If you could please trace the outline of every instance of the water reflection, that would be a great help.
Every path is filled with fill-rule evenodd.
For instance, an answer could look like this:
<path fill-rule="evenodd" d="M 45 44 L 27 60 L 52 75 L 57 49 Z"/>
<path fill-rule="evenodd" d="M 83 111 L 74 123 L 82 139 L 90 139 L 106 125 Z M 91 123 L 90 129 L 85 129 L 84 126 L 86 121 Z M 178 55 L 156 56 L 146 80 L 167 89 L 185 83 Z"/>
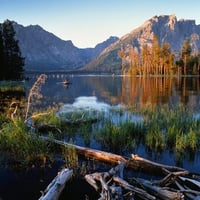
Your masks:
<path fill-rule="evenodd" d="M 142 106 L 146 105 L 171 104 L 183 103 L 184 105 L 188 105 L 192 108 L 199 106 L 199 102 L 200 82 L 199 78 L 195 77 L 145 77 L 147 78 L 142 77 L 134 78 L 131 77 L 127 78 L 123 78 L 122 84 L 121 101 L 125 104 L 139 104 Z"/>
<path fill-rule="evenodd" d="M 97 99 L 97 97 L 93 96 L 84 96 L 76 98 L 74 103 L 72 104 L 68 104 L 64 105 L 61 111 L 62 112 L 73 112 L 74 110 L 77 111 L 86 111 L 95 110 L 100 112 L 102 111 L 106 112 L 110 109 L 110 105 L 102 102 L 98 102 Z"/>
<path fill-rule="evenodd" d="M 81 96 L 96 96 L 98 100 L 112 105 L 120 104 L 127 105 L 136 105 L 144 106 L 148 105 L 155 106 L 159 104 L 169 104 L 173 105 L 175 104 L 182 103 L 188 106 L 192 109 L 196 109 L 199 108 L 200 96 L 200 81 L 198 77 L 132 77 L 110 76 L 96 76 L 59 74 L 48 74 L 48 77 L 44 86 L 42 87 L 43 99 L 40 103 L 40 106 L 43 107 L 50 105 L 61 103 L 67 104 L 68 103 L 73 103 L 75 99 Z M 35 75 L 31 75 L 30 81 L 26 82 L 27 93 L 30 88 L 36 79 L 38 75 L 34 74 Z M 71 84 L 67 87 L 60 83 L 65 79 L 69 80 Z"/>
<path fill-rule="evenodd" d="M 45 84 L 42 89 L 43 98 L 39 105 L 42 108 L 62 103 L 64 107 L 61 107 L 62 112 L 72 111 L 74 109 L 93 108 L 97 110 L 100 109 L 108 110 L 108 112 L 119 105 L 128 106 L 133 106 L 138 105 L 142 108 L 148 106 L 164 105 L 168 104 L 172 106 L 182 103 L 184 105 L 189 107 L 191 111 L 194 111 L 197 115 L 200 107 L 200 81 L 198 77 L 133 77 L 111 76 L 96 76 L 60 74 L 49 74 Z M 177 165 L 187 166 L 187 168 L 198 168 L 199 160 L 199 156 L 198 154 L 190 156 L 184 160 L 177 159 L 178 157 L 167 150 L 158 154 L 160 152 L 148 152 L 142 144 L 139 144 L 137 149 L 133 149 L 135 154 L 136 153 L 142 156 L 167 164 Z M 26 81 L 27 88 L 30 88 L 38 76 L 34 74 L 27 83 Z M 123 118 L 120 118 L 124 115 L 124 119 L 127 119 L 128 114 L 122 114 L 118 112 L 119 115 L 114 117 L 113 121 L 118 122 Z M 68 88 L 63 87 L 63 86 L 60 82 L 67 78 L 71 83 Z M 189 160 L 193 160 L 196 164 L 192 167 Z M 96 143 L 92 141 L 90 145 L 96 147 Z M 80 145 L 82 145 L 81 138 L 78 138 Z M 135 120 L 135 118 L 130 118 L 131 122 Z"/>
<path fill-rule="evenodd" d="M 135 122 L 139 122 L 143 121 L 142 116 L 134 114 L 126 110 L 126 107 L 120 104 L 116 105 L 110 105 L 110 104 L 99 101 L 96 96 L 82 96 L 77 98 L 76 98 L 74 102 L 71 104 L 64 104 L 60 109 L 58 112 L 58 115 L 63 116 L 68 116 L 67 113 L 87 113 L 88 117 L 91 118 L 96 119 L 104 117 L 105 119 L 112 120 L 113 123 L 118 124 L 121 122 L 124 122 L 128 120 L 131 121 Z"/>

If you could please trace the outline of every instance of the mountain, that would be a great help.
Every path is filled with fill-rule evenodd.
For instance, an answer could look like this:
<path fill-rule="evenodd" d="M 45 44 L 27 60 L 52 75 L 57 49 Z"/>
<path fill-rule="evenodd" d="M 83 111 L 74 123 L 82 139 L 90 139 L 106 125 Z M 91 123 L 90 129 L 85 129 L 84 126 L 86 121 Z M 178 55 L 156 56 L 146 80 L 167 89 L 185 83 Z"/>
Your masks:
<path fill-rule="evenodd" d="M 78 48 L 73 45 L 72 41 L 69 40 L 65 41 L 59 38 L 53 34 L 45 30 L 38 25 L 32 25 L 24 27 L 24 26 L 17 23 L 13 21 L 13 25 L 16 33 L 16 38 L 18 39 L 20 48 L 22 53 L 22 56 L 25 57 L 25 70 L 38 70 L 42 71 L 55 70 L 71 70 L 78 69 L 82 67 L 98 56 L 103 50 L 118 39 L 117 37 L 111 37 L 105 41 L 99 44 L 94 48 L 88 48 L 82 49 Z"/>
<path fill-rule="evenodd" d="M 184 20 L 186 19 L 177 20 L 176 15 L 162 15 L 160 16 L 155 16 L 144 23 L 144 24 L 125 35 L 105 49 L 102 52 L 97 58 L 93 60 L 83 68 L 83 70 L 102 71 L 107 71 L 113 73 L 121 73 L 121 60 L 118 55 L 118 53 L 121 47 L 125 47 L 131 46 L 136 47 L 140 52 L 141 46 L 145 44 L 151 47 L 154 33 L 157 36 L 160 43 L 160 45 L 164 43 L 168 43 L 171 45 L 171 49 L 177 56 L 179 52 L 184 40 L 189 40 L 193 50 L 196 49 L 196 50 L 200 49 L 200 25 L 196 25 L 194 20 Z"/>

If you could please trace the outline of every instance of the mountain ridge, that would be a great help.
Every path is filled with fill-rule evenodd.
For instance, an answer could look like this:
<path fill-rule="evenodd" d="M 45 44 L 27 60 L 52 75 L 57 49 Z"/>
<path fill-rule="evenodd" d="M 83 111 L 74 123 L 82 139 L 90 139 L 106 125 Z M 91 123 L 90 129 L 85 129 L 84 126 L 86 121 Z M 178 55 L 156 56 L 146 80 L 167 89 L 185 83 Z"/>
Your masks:
<path fill-rule="evenodd" d="M 190 40 L 191 45 L 193 49 L 197 48 L 198 51 L 200 48 L 200 25 L 196 25 L 195 20 L 186 19 L 182 19 L 178 20 L 175 15 L 161 15 L 159 16 L 155 16 L 146 21 L 140 26 L 134 29 L 127 34 L 123 36 L 102 51 L 100 55 L 94 60 L 93 60 L 82 69 L 85 70 L 90 70 L 94 71 L 95 70 L 99 71 L 100 70 L 107 71 L 111 73 L 116 73 L 114 72 L 120 73 L 121 67 L 121 60 L 118 55 L 118 52 L 122 46 L 125 47 L 128 45 L 135 47 L 140 51 L 143 44 L 151 46 L 153 41 L 153 35 L 155 34 L 158 38 L 160 44 L 167 43 L 171 44 L 171 50 L 177 55 L 179 52 L 183 41 L 187 39 Z"/>
<path fill-rule="evenodd" d="M 25 70 L 38 70 L 42 71 L 57 70 L 76 70 L 82 67 L 88 63 L 93 59 L 98 56 L 101 51 L 112 43 L 119 39 L 113 35 L 105 41 L 96 45 L 94 48 L 79 48 L 75 46 L 71 40 L 63 40 L 58 37 L 52 33 L 45 30 L 39 25 L 33 25 L 25 26 L 21 25 L 16 22 L 12 22 L 16 33 L 16 37 L 19 42 L 19 44 L 23 57 L 25 57 Z"/>

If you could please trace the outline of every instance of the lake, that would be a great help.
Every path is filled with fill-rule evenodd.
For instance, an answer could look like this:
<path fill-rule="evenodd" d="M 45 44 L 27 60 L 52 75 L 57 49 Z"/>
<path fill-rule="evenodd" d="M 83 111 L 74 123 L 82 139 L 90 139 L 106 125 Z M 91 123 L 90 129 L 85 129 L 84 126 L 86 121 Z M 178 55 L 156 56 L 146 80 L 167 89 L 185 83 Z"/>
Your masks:
<path fill-rule="evenodd" d="M 62 109 L 70 110 L 70 109 L 78 106 L 80 108 L 88 107 L 92 109 L 94 108 L 110 106 L 114 108 L 118 106 L 125 106 L 136 105 L 140 107 L 163 105 L 169 104 L 170 105 L 182 104 L 186 106 L 197 116 L 199 116 L 200 104 L 200 77 L 130 77 L 103 75 L 75 75 L 58 73 L 56 74 L 48 74 L 48 78 L 42 88 L 41 92 L 43 96 L 40 107 L 47 107 L 50 105 L 63 104 Z M 135 153 L 146 158 L 166 164 L 178 165 L 187 169 L 198 172 L 200 161 L 199 153 L 192 157 L 188 157 L 178 162 L 175 157 L 170 152 L 166 151 L 161 155 L 157 157 L 148 153 L 142 145 L 141 148 L 135 149 Z M 38 75 L 31 74 L 29 82 L 26 82 L 27 88 L 30 88 L 36 79 Z M 68 79 L 71 84 L 67 85 L 63 85 L 64 79 Z M 78 145 L 83 145 L 80 139 Z M 94 147 L 98 146 L 95 142 Z"/>
<path fill-rule="evenodd" d="M 200 92 L 200 77 L 189 77 L 185 78 L 181 77 L 148 77 L 144 78 L 140 77 L 124 77 L 120 76 L 98 75 L 77 75 L 55 74 L 49 74 L 45 84 L 43 85 L 42 90 L 43 97 L 41 106 L 44 107 L 52 104 L 63 103 L 73 103 L 77 97 L 86 96 L 96 96 L 99 102 L 105 102 L 112 105 L 122 104 L 125 105 L 132 104 L 130 105 L 139 104 L 140 106 L 144 106 L 148 104 L 152 105 L 163 104 L 176 104 L 180 102 L 188 106 L 192 109 L 196 109 L 199 108 Z M 34 74 L 29 76 L 30 80 L 26 82 L 26 86 L 29 90 L 36 79 L 38 75 Z M 66 79 L 70 79 L 71 84 L 64 86 L 62 82 Z"/>
<path fill-rule="evenodd" d="M 66 112 L 75 109 L 95 109 L 98 111 L 109 111 L 116 108 L 123 108 L 127 106 L 137 106 L 141 108 L 148 106 L 167 105 L 167 104 L 171 105 L 182 104 L 187 107 L 193 112 L 195 116 L 199 117 L 200 101 L 200 77 L 128 77 L 105 75 L 97 75 L 53 73 L 49 73 L 45 83 L 41 89 L 42 99 L 36 102 L 33 106 L 38 109 L 59 105 L 59 112 Z M 35 172 L 34 169 L 24 173 L 13 171 L 9 169 L 4 169 L 0 171 L 0 198 L 5 199 L 28 199 L 36 199 L 38 196 L 38 191 L 45 187 L 46 184 L 56 175 L 59 165 L 55 165 L 51 170 Z M 176 165 L 185 168 L 194 172 L 199 172 L 200 159 L 200 155 L 198 152 L 194 155 L 188 155 L 181 160 L 177 160 L 174 154 L 170 151 L 166 150 L 160 154 L 150 153 L 147 151 L 143 144 L 139 144 L 132 152 L 148 159 L 165 164 Z M 26 91 L 26 96 L 39 75 L 33 73 L 31 74 L 27 74 L 27 80 L 25 81 Z M 91 140 L 88 147 L 95 148 L 103 148 L 96 142 Z M 75 143 L 79 145 L 85 145 L 84 141 L 79 137 L 75 137 Z M 140 120 L 140 116 L 135 116 L 129 120 Z M 69 84 L 63 84 L 65 79 L 69 80 Z M 5 97 L 1 95 L 0 104 Z M 6 96 L 7 98 L 13 98 L 11 94 Z M 29 195 L 32 190 L 32 196 Z M 35 188 L 36 192 L 31 189 Z M 22 191 L 20 193 L 20 187 Z"/>

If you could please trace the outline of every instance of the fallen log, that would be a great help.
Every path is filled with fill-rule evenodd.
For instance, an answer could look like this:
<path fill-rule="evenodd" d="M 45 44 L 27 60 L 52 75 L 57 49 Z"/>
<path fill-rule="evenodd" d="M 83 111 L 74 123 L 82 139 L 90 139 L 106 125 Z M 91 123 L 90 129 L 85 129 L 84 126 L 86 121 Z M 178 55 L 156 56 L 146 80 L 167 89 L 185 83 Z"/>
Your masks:
<path fill-rule="evenodd" d="M 159 175 L 163 174 L 163 169 L 165 169 L 171 172 L 177 172 L 184 171 L 185 173 L 189 173 L 188 171 L 182 168 L 178 168 L 180 167 L 166 165 L 154 162 L 141 157 L 135 154 L 132 154 L 132 159 L 130 159 L 128 165 L 135 169 L 137 171 L 141 171 L 147 173 L 155 174 Z"/>
<path fill-rule="evenodd" d="M 200 194 L 199 189 L 200 183 L 198 175 L 190 172 L 182 168 L 160 164 L 140 157 L 136 155 L 132 155 L 130 158 L 111 153 L 79 146 L 68 143 L 58 140 L 43 136 L 40 136 L 40 138 L 46 141 L 61 145 L 65 147 L 75 148 L 73 149 L 79 154 L 86 157 L 112 164 L 116 164 L 123 163 L 112 169 L 108 172 L 99 173 L 97 172 L 85 176 L 86 180 L 97 190 L 99 190 L 99 182 L 101 186 L 101 191 L 100 198 L 105 200 L 110 199 L 115 199 L 112 195 L 125 196 L 129 196 L 128 199 L 134 198 L 135 193 L 140 199 L 157 199 L 169 200 L 173 199 L 180 200 L 184 199 L 184 195 L 188 199 L 199 199 Z M 122 173 L 124 166 L 140 172 L 147 173 L 158 175 L 167 175 L 161 180 L 152 182 L 140 179 L 140 183 L 143 187 L 137 187 L 137 185 L 131 185 L 123 179 L 123 173 Z M 166 187 L 172 185 L 171 182 L 179 188 L 177 189 Z M 189 183 L 194 188 L 189 188 L 185 185 Z M 127 190 L 125 194 L 121 191 Z M 110 183 L 114 181 L 114 185 Z"/>
<path fill-rule="evenodd" d="M 200 192 L 200 182 L 196 180 L 189 178 L 180 176 L 179 179 L 181 179 L 187 186 L 188 187 L 191 189 L 194 189 Z"/>
<path fill-rule="evenodd" d="M 43 193 L 42 191 L 42 196 L 38 199 L 41 200 L 58 200 L 60 195 L 64 188 L 67 181 L 71 178 L 73 174 L 73 170 L 69 170 L 68 168 L 65 168 L 58 173 L 58 174 L 47 187 Z"/>
<path fill-rule="evenodd" d="M 170 191 L 169 188 L 161 187 L 154 185 L 149 181 L 140 178 L 136 180 L 140 182 L 140 183 L 146 190 L 147 191 L 152 195 L 153 195 L 158 198 L 164 200 L 183 200 L 184 198 L 184 197 L 183 193 L 179 192 L 178 190 L 176 191 Z"/>
<path fill-rule="evenodd" d="M 126 157 L 119 155 L 99 150 L 93 149 L 88 148 L 75 145 L 58 140 L 50 138 L 44 136 L 40 136 L 40 138 L 46 141 L 55 143 L 64 146 L 68 146 L 74 148 L 77 152 L 79 154 L 87 158 L 91 158 L 96 160 L 101 161 L 112 164 L 119 164 L 117 163 L 122 162 L 126 163 L 126 167 L 130 168 L 136 171 L 140 171 L 140 172 L 153 174 L 158 175 L 163 175 L 163 169 L 167 169 L 167 170 L 172 172 L 181 171 L 187 172 L 185 169 L 174 166 L 165 165 L 154 162 L 151 161 L 143 158 L 136 155 L 132 154 L 132 157 Z"/>
<path fill-rule="evenodd" d="M 107 172 L 96 172 L 92 174 L 89 174 L 85 175 L 85 178 L 88 183 L 94 187 L 96 191 L 100 191 L 100 196 L 101 196 L 99 200 L 101 199 L 105 200 L 124 199 L 124 196 L 128 196 L 129 194 L 129 198 L 139 197 L 140 199 L 147 200 L 153 200 L 157 199 L 153 196 L 147 193 L 145 190 L 141 189 L 129 184 L 128 182 L 123 179 L 122 180 L 123 174 L 124 163 L 120 163 L 120 164 L 113 168 Z"/>

